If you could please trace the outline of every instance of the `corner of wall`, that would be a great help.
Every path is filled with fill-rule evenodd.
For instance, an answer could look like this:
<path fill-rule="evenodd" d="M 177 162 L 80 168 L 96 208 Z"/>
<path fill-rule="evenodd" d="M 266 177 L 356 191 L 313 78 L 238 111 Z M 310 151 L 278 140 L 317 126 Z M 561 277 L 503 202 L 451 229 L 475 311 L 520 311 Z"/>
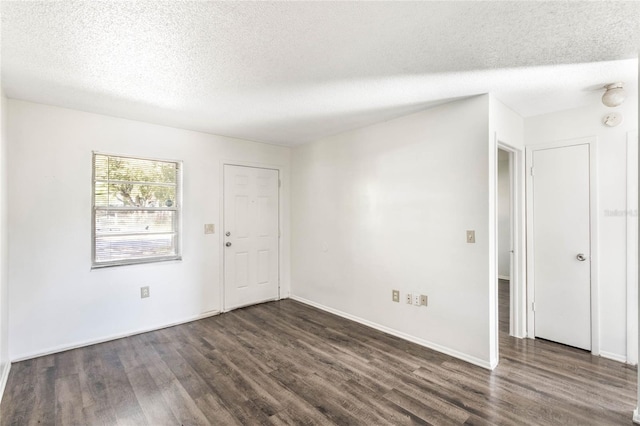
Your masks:
<path fill-rule="evenodd" d="M 506 144 L 519 149 L 524 149 L 524 118 L 504 103 L 494 95 L 490 93 L 489 102 L 489 107 L 490 133 L 497 136 L 499 142 Z"/>
<path fill-rule="evenodd" d="M 9 375 L 11 367 L 11 363 L 7 361 L 2 364 L 0 364 L 0 403 L 1 403 L 8 380 Z"/>
<path fill-rule="evenodd" d="M 638 371 L 637 400 L 636 408 L 633 414 L 633 421 L 640 424 L 640 367 L 636 370 Z M 638 124 L 640 124 L 640 96 L 637 100 L 638 107 L 637 111 L 638 119 Z M 638 308 L 640 311 L 640 290 L 637 293 L 638 298 L 637 302 L 639 307 Z M 638 333 L 640 333 L 640 317 L 635 320 L 639 322 L 637 329 Z M 640 67 L 638 67 L 638 80 L 640 83 Z M 637 341 L 640 346 L 640 336 L 640 334 Z M 638 259 L 638 265 L 640 265 L 640 259 Z M 640 157 L 640 149 L 638 150 L 638 153 Z M 640 255 L 640 248 L 637 253 Z M 639 347 L 637 352 L 640 352 L 640 347 Z M 640 158 L 639 156 L 638 161 L 640 164 Z M 640 242 L 640 238 L 638 238 L 639 243 Z M 640 181 L 639 183 L 639 189 L 640 187 Z M 640 180 L 640 173 L 639 178 Z"/>
<path fill-rule="evenodd" d="M 514 212 L 516 219 L 514 227 L 515 235 L 514 247 L 516 247 L 517 256 L 514 260 L 514 281 L 518 286 L 514 291 L 515 310 L 513 319 L 514 325 L 513 329 L 516 335 L 521 335 L 520 318 L 523 311 L 518 307 L 525 304 L 522 288 L 525 284 L 526 277 L 523 272 L 525 263 L 524 248 L 520 242 L 524 240 L 524 186 L 517 184 L 522 180 L 518 173 L 522 174 L 524 157 L 524 119 L 516 112 L 490 92 L 489 96 L 489 130 L 488 134 L 489 148 L 489 165 L 490 233 L 492 237 L 490 241 L 490 280 L 489 284 L 490 292 L 490 335 L 491 345 L 490 362 L 493 370 L 499 362 L 498 299 L 497 281 L 499 276 L 498 260 L 500 256 L 498 238 L 499 229 L 498 218 L 500 213 L 498 209 L 498 167 L 497 150 L 499 145 L 512 147 L 514 152 L 520 152 L 514 155 L 514 182 L 518 188 L 514 193 L 516 198 L 514 202 L 516 206 Z"/>
<path fill-rule="evenodd" d="M 0 402 L 2 397 L 11 365 L 9 360 L 8 341 L 8 275 L 7 271 L 8 263 L 8 241 L 7 209 L 7 100 L 0 86 Z"/>
<path fill-rule="evenodd" d="M 490 356 L 489 337 L 489 220 L 489 118 L 490 96 L 485 94 L 448 103 L 416 113 L 330 137 L 294 148 L 292 152 L 292 298 L 489 369 L 496 364 Z M 392 304 L 388 297 L 392 287 L 403 295 L 410 293 L 428 294 L 433 303 L 426 309 L 409 309 L 403 304 Z M 466 243 L 465 230 L 475 229 L 478 240 L 474 246 Z M 470 260 L 466 268 L 452 267 L 462 252 Z M 460 300 L 459 293 L 469 296 Z"/>

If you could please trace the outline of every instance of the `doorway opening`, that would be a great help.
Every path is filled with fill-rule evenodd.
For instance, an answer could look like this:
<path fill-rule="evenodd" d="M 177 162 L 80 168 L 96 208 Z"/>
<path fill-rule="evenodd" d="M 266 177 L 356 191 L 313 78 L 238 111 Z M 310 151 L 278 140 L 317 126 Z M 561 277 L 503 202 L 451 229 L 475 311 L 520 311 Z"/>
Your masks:
<path fill-rule="evenodd" d="M 513 334 L 512 325 L 512 309 L 511 296 L 513 292 L 511 288 L 513 281 L 511 276 L 514 250 L 513 243 L 513 220 L 512 213 L 513 209 L 512 190 L 513 186 L 512 165 L 512 153 L 499 147 L 498 151 L 497 174 L 497 230 L 498 236 L 497 240 L 498 256 L 498 313 L 499 332 Z"/>
<path fill-rule="evenodd" d="M 495 244 L 494 248 L 495 258 L 495 304 L 492 310 L 495 321 L 494 347 L 495 358 L 492 358 L 492 365 L 497 365 L 499 357 L 499 341 L 506 337 L 527 338 L 526 245 L 525 231 L 526 227 L 525 166 L 525 158 L 524 151 L 500 140 L 496 134 L 495 145 L 494 189 L 495 201 Z"/>

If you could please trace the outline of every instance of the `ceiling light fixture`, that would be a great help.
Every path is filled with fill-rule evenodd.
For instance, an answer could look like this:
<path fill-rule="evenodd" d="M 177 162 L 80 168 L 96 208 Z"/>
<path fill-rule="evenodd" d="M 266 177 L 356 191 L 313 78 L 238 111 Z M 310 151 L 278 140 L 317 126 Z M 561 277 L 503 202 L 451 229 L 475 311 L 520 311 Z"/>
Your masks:
<path fill-rule="evenodd" d="M 626 96 L 625 92 L 623 88 L 623 83 L 619 82 L 605 85 L 604 87 L 606 90 L 602 97 L 603 104 L 609 107 L 616 107 L 622 104 L 625 100 Z"/>

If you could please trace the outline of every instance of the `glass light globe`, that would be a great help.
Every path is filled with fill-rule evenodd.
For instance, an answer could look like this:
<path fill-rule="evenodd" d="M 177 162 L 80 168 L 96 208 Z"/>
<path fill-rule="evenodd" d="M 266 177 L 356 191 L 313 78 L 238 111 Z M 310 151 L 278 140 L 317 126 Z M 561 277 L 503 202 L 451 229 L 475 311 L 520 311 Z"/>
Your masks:
<path fill-rule="evenodd" d="M 622 104 L 626 98 L 626 95 L 621 83 L 608 84 L 610 85 L 605 86 L 607 89 L 605 93 L 603 94 L 602 99 L 603 104 L 609 107 L 616 107 Z"/>

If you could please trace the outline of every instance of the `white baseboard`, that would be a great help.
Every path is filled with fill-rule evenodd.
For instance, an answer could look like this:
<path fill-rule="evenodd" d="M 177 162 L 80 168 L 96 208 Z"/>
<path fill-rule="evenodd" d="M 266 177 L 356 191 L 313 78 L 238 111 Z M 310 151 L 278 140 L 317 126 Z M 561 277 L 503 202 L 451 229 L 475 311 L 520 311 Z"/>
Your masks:
<path fill-rule="evenodd" d="M 185 318 L 168 324 L 158 325 L 137 330 L 104 337 L 75 343 L 56 346 L 45 350 L 21 355 L 12 358 L 11 362 L 18 362 L 43 356 L 92 345 L 140 334 L 167 328 L 217 315 L 221 312 L 218 311 L 210 311 L 194 316 Z"/>
<path fill-rule="evenodd" d="M 11 362 L 7 361 L 5 364 L 0 367 L 0 402 L 2 401 L 2 397 L 3 397 L 6 386 L 8 380 L 9 374 L 11 367 Z"/>
<path fill-rule="evenodd" d="M 640 415 L 639 408 L 636 408 L 633 413 L 633 417 L 632 419 L 634 423 L 639 424 L 640 424 Z"/>
<path fill-rule="evenodd" d="M 599 356 L 605 358 L 623 363 L 627 363 L 627 359 L 626 356 L 621 355 L 607 352 L 603 351 L 599 351 Z"/>
<path fill-rule="evenodd" d="M 350 320 L 383 332 L 403 339 L 459 359 L 489 370 L 493 370 L 497 366 L 497 362 L 492 363 L 438 344 L 419 338 L 410 335 L 370 321 L 320 304 L 291 294 L 290 298 L 297 301 Z"/>
<path fill-rule="evenodd" d="M 499 362 L 497 359 L 496 360 L 492 360 L 490 364 L 489 365 L 489 370 L 493 370 L 498 366 Z"/>

